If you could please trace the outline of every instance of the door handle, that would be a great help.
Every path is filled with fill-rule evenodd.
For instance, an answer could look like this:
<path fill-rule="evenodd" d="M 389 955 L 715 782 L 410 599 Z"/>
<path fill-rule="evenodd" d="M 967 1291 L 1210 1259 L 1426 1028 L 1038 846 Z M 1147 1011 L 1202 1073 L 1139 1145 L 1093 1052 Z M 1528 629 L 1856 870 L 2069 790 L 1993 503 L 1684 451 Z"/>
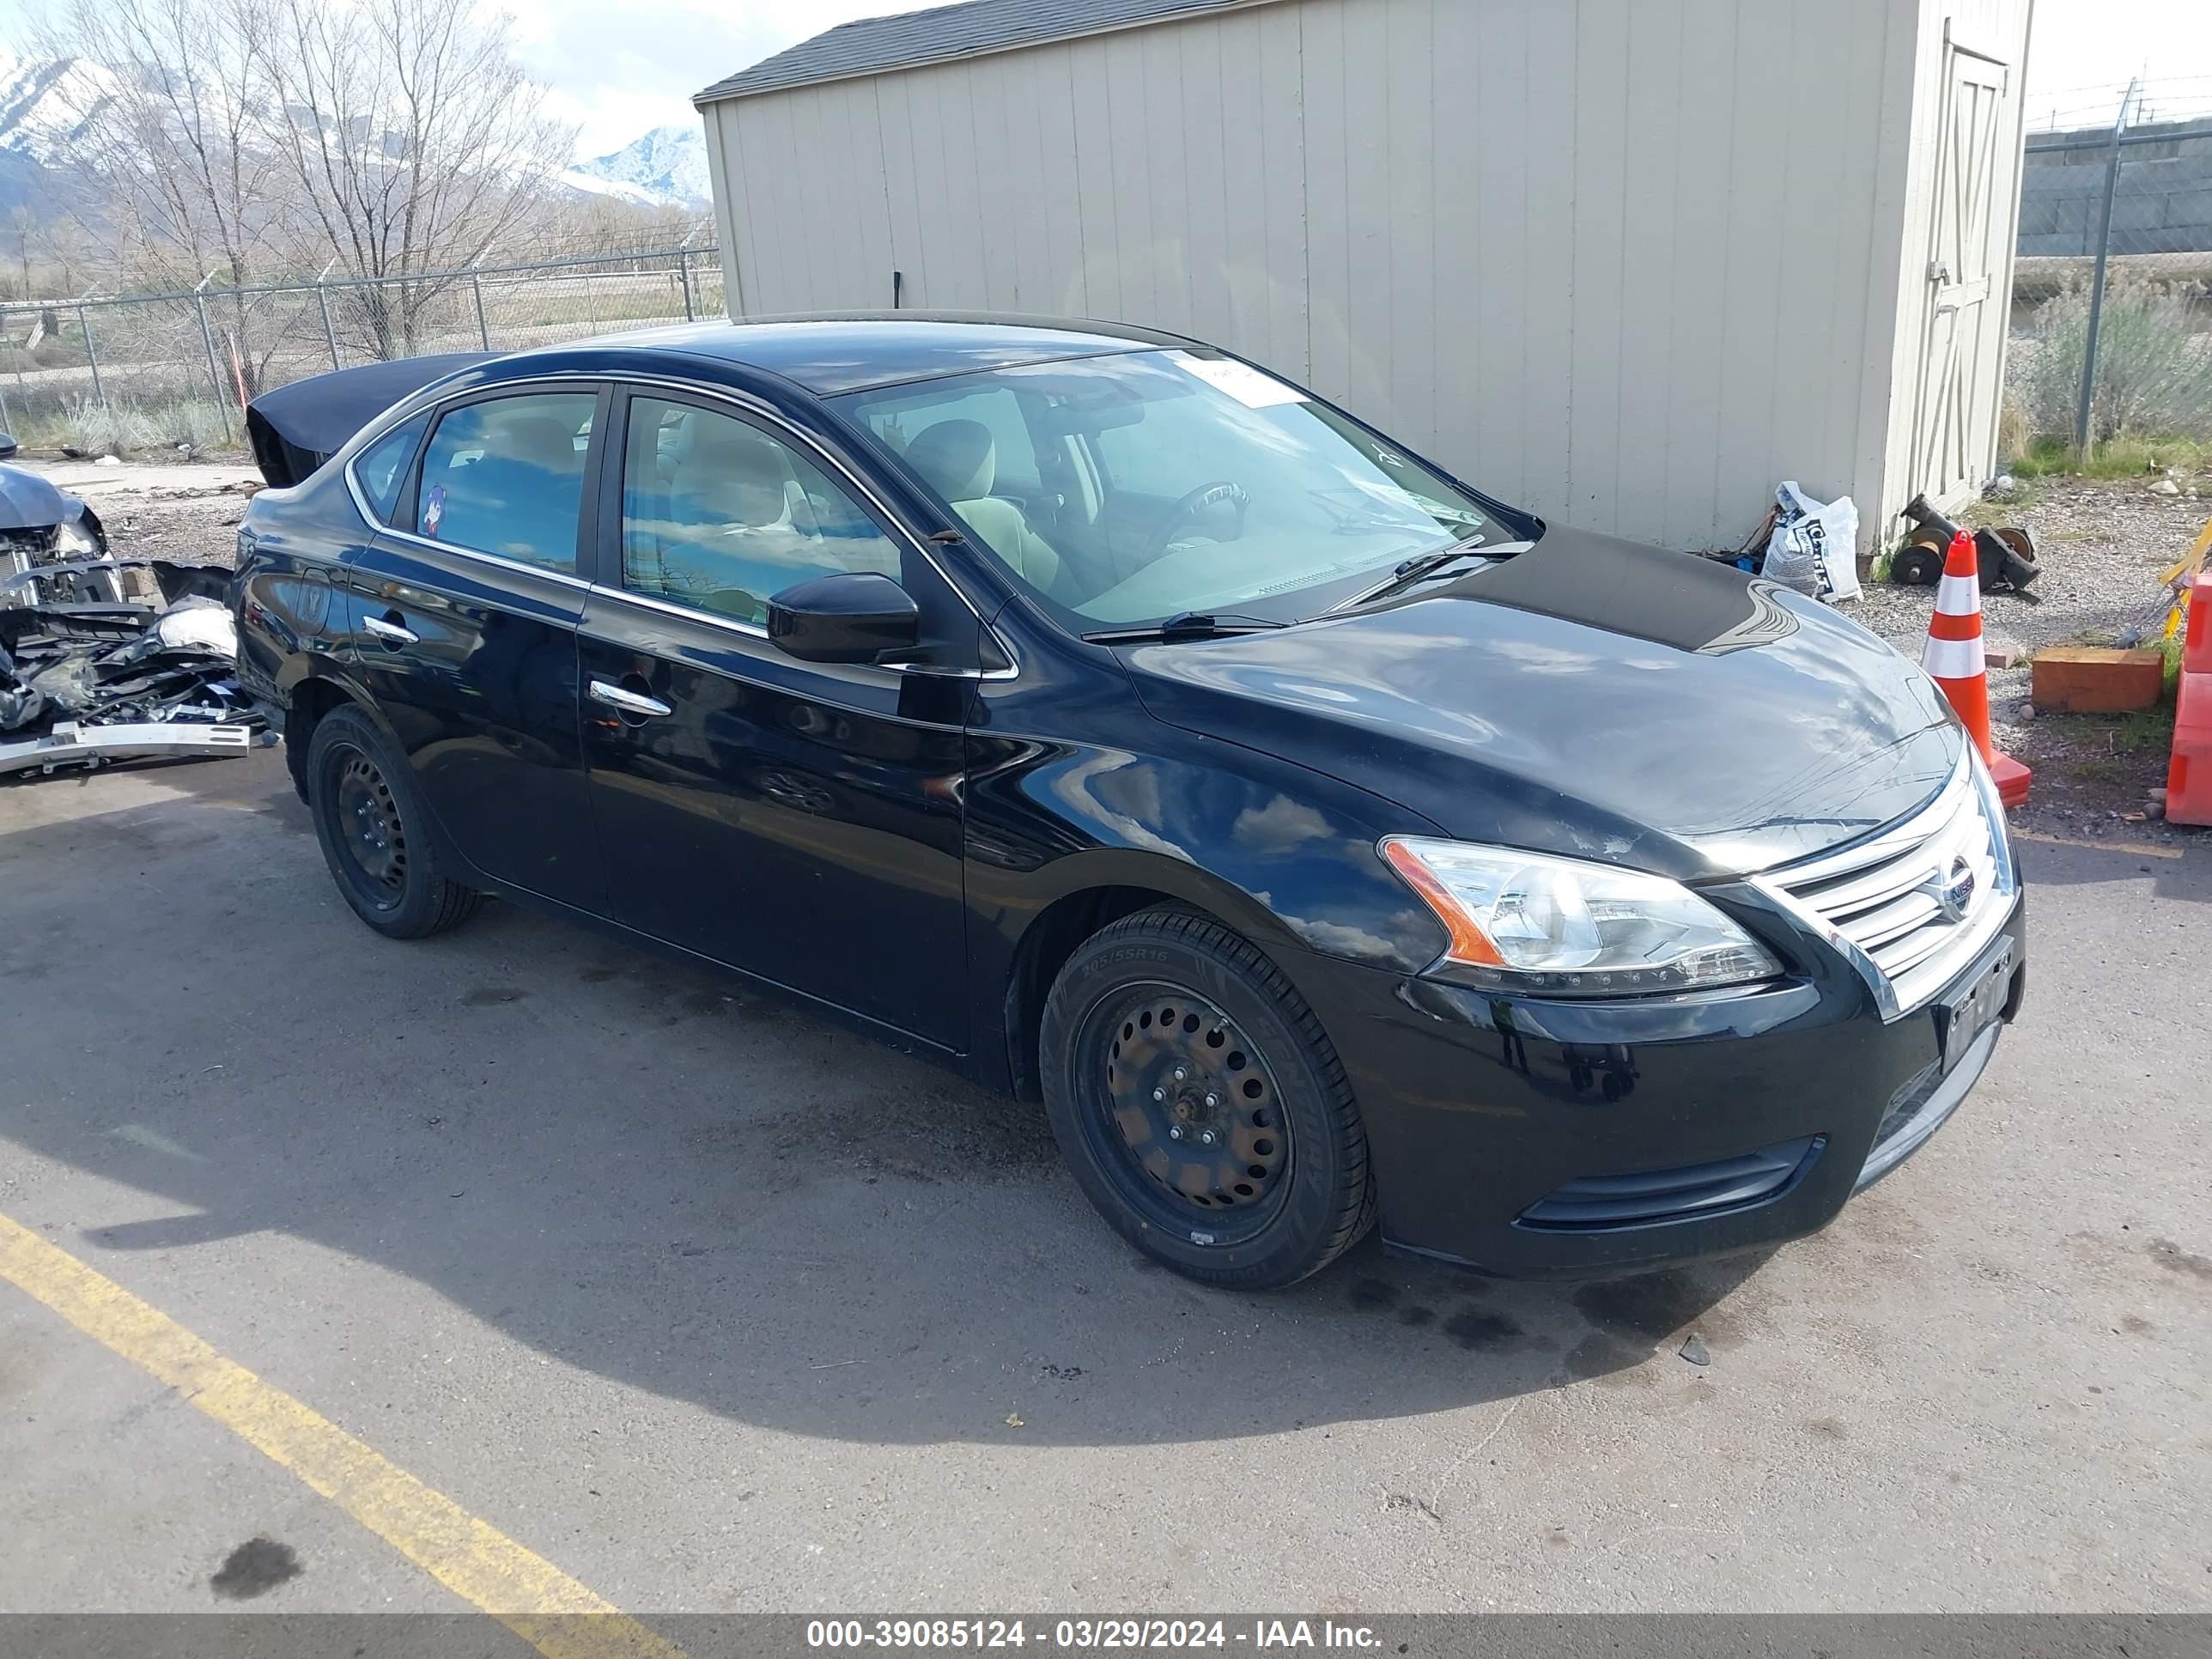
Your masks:
<path fill-rule="evenodd" d="M 363 626 L 366 630 L 388 644 L 410 645 L 419 642 L 419 635 L 401 623 L 374 616 L 363 618 Z"/>
<path fill-rule="evenodd" d="M 671 704 L 648 696 L 631 691 L 617 684 L 593 678 L 589 684 L 588 694 L 592 699 L 626 714 L 639 717 L 665 717 L 673 713 Z"/>

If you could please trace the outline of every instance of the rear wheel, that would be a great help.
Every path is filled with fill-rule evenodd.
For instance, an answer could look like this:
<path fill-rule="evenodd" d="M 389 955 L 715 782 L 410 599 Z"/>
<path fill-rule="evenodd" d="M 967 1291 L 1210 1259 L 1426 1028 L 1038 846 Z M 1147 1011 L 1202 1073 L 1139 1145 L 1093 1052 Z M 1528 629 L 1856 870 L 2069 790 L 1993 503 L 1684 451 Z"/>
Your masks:
<path fill-rule="evenodd" d="M 389 938 L 418 939 L 456 926 L 478 908 L 483 895 L 442 877 L 408 768 L 366 714 L 351 705 L 333 709 L 318 723 L 310 741 L 307 769 L 310 807 L 323 853 L 341 894 L 365 923 Z"/>
<path fill-rule="evenodd" d="M 1159 908 L 1127 917 L 1084 943 L 1060 971 L 1047 1004 L 1042 1035 L 1047 1112 L 1064 1157 L 1096 1208 L 1139 1249 L 1194 1279 L 1231 1288 L 1263 1289 L 1289 1285 L 1329 1263 L 1372 1224 L 1373 1200 L 1364 1131 L 1351 1090 L 1326 1034 L 1291 983 L 1252 945 L 1206 917 Z"/>

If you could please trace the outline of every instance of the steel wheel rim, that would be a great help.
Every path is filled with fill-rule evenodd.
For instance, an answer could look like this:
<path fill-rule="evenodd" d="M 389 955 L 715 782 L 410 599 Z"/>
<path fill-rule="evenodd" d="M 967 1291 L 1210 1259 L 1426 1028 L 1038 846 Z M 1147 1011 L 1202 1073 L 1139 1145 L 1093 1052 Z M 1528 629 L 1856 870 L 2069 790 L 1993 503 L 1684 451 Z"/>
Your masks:
<path fill-rule="evenodd" d="M 1085 1018 L 1077 1052 L 1099 1091 L 1085 1127 L 1126 1193 L 1155 1224 L 1176 1233 L 1219 1243 L 1257 1233 L 1273 1221 L 1288 1196 L 1292 1165 L 1291 1145 L 1275 1073 L 1249 1035 L 1218 1005 L 1186 987 L 1155 980 L 1118 988 L 1096 1002 Z"/>
<path fill-rule="evenodd" d="M 406 887 L 409 859 L 404 823 L 388 781 L 374 762 L 361 750 L 347 748 L 334 756 L 333 811 L 335 836 L 358 886 L 381 908 L 397 904 Z"/>

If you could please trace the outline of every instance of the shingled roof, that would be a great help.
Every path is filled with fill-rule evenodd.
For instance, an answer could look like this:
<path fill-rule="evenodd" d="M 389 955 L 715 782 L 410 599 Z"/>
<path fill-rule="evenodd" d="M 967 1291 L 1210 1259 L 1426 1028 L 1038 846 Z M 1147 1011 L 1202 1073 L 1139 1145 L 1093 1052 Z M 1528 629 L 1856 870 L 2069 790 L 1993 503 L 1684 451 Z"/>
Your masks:
<path fill-rule="evenodd" d="M 927 64 L 1101 32 L 1175 15 L 1227 9 L 1252 0 L 966 0 L 962 3 L 849 22 L 811 38 L 711 85 L 694 96 L 694 105 Z"/>

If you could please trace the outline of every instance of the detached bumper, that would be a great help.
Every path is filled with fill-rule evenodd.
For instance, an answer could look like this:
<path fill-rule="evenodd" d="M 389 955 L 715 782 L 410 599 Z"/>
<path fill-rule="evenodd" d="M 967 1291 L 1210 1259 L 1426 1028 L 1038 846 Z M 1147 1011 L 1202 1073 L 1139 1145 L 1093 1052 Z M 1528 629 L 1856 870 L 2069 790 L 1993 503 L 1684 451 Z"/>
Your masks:
<path fill-rule="evenodd" d="M 1338 1047 L 1367 1122 L 1386 1246 L 1510 1277 L 1598 1277 L 1774 1243 L 1825 1226 L 1851 1196 L 1917 1152 L 1960 1107 L 1985 1067 L 2025 992 L 2026 912 L 2021 899 L 1987 950 L 1925 1007 L 1885 1024 L 1863 981 L 1838 960 L 1815 964 L 1810 974 L 1753 992 L 1583 1004 L 1499 996 L 1313 957 L 1297 973 Z M 1978 982 L 1990 1024 L 1954 1033 L 1953 1010 Z"/>

